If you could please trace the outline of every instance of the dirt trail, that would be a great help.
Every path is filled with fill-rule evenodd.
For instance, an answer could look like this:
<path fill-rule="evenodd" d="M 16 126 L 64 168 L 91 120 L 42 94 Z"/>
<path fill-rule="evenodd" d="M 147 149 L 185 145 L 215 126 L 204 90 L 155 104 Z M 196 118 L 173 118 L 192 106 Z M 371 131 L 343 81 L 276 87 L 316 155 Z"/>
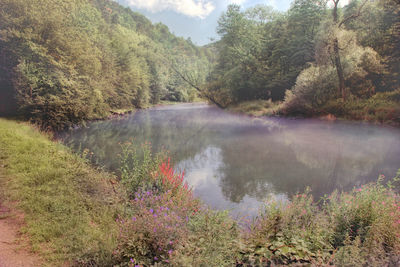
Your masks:
<path fill-rule="evenodd" d="M 18 213 L 9 205 L 5 205 L 2 199 L 2 192 L 0 192 L 0 267 L 34 267 L 42 265 L 39 257 L 31 253 L 29 248 L 28 241 L 20 234 L 19 230 L 23 224 L 23 215 Z M 0 167 L 0 191 L 3 189 L 4 181 L 2 174 L 1 165 Z"/>

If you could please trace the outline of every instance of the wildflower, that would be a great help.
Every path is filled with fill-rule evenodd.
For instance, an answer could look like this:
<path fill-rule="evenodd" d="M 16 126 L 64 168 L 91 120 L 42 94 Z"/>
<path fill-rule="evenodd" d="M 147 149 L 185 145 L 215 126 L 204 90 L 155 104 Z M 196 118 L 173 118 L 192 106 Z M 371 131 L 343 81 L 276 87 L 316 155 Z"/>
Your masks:
<path fill-rule="evenodd" d="M 157 261 L 158 259 L 158 257 L 154 257 L 154 260 Z"/>
<path fill-rule="evenodd" d="M 151 214 L 152 213 L 155 211 L 152 209 L 149 210 Z"/>
<path fill-rule="evenodd" d="M 132 221 L 136 221 L 137 220 L 136 217 L 132 217 Z"/>
<path fill-rule="evenodd" d="M 130 258 L 130 260 L 132 263 L 136 263 L 135 262 L 133 258 Z"/>

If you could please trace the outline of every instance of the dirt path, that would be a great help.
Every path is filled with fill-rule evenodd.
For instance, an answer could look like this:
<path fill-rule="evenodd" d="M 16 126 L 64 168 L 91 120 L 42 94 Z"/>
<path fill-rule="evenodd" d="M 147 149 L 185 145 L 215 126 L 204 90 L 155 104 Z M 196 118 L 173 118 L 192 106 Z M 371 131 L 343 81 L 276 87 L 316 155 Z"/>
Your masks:
<path fill-rule="evenodd" d="M 20 234 L 19 230 L 23 224 L 23 215 L 16 212 L 9 204 L 5 204 L 2 200 L 2 192 L 0 192 L 0 267 L 34 267 L 42 265 L 39 257 L 31 253 L 27 240 Z M 0 167 L 0 191 L 3 189 L 4 181 L 2 174 L 1 165 Z"/>

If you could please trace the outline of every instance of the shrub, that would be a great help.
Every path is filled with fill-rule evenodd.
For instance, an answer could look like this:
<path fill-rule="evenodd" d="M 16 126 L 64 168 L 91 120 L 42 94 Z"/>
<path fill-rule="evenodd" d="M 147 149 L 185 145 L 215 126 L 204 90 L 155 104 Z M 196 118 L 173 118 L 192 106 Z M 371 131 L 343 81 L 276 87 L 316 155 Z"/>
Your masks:
<path fill-rule="evenodd" d="M 327 218 L 318 214 L 319 208 L 310 195 L 306 194 L 301 194 L 294 197 L 291 202 L 283 203 L 272 200 L 266 205 L 265 209 L 255 220 L 245 236 L 245 241 L 246 247 L 244 250 L 246 262 L 252 264 L 267 264 L 272 262 L 282 264 L 313 262 L 320 260 L 326 261 L 332 248 L 329 242 L 330 230 L 326 228 Z"/>
<path fill-rule="evenodd" d="M 330 196 L 329 203 L 325 209 L 333 227 L 332 245 L 339 251 L 335 256 L 335 263 L 341 265 L 355 257 L 371 265 L 380 266 L 387 263 L 390 258 L 394 255 L 398 255 L 400 251 L 400 199 L 390 188 L 381 184 L 383 177 L 381 176 L 377 183 L 367 185 L 354 190 L 350 193 L 334 193 Z"/>
<path fill-rule="evenodd" d="M 293 264 L 306 263 L 318 265 L 331 264 L 342 266 L 362 266 L 366 264 L 373 266 L 396 265 L 399 259 L 400 251 L 400 199 L 393 189 L 393 183 L 389 182 L 386 186 L 382 184 L 383 177 L 381 176 L 377 183 L 368 184 L 349 193 L 333 193 L 328 197 L 324 198 L 322 204 L 315 203 L 309 194 L 296 195 L 291 202 L 281 203 L 272 200 L 260 215 L 252 224 L 245 235 L 244 241 L 246 246 L 243 250 L 245 264 Z M 400 171 L 394 181 L 398 182 L 400 178 Z"/>
<path fill-rule="evenodd" d="M 239 238 L 240 230 L 236 222 L 230 217 L 228 212 L 214 211 L 203 207 L 199 212 L 194 214 L 190 219 L 188 223 L 189 232 L 185 243 L 178 247 L 178 248 L 170 262 L 175 266 L 235 266 L 241 257 L 239 250 Z"/>
<path fill-rule="evenodd" d="M 154 155 L 153 156 L 151 149 L 151 143 L 145 143 L 139 146 L 133 143 L 129 142 L 121 145 L 120 164 L 120 169 L 121 181 L 124 185 L 130 198 L 132 198 L 137 191 L 142 190 L 146 191 L 147 190 L 157 189 L 153 176 L 158 170 L 160 164 L 166 157 L 164 150 Z"/>
<path fill-rule="evenodd" d="M 348 101 L 344 101 L 341 99 L 331 100 L 320 109 L 325 113 L 334 114 L 339 117 L 350 119 L 370 121 L 383 123 L 398 124 L 400 123 L 400 100 L 400 90 L 390 92 L 378 93 L 367 99 L 362 99 L 351 96 Z"/>
<path fill-rule="evenodd" d="M 176 204 L 175 198 L 171 191 L 159 194 L 156 192 L 148 191 L 143 193 L 135 193 L 135 199 L 131 201 L 130 210 L 130 215 L 126 218 L 120 218 L 118 221 L 120 228 L 119 244 L 117 249 L 114 253 L 117 262 L 123 266 L 127 266 L 131 263 L 149 265 L 159 262 L 168 263 L 170 258 L 177 247 L 185 242 L 188 231 L 187 224 L 191 215 L 194 211 L 190 207 Z"/>
<path fill-rule="evenodd" d="M 318 115 L 320 107 L 336 96 L 337 80 L 335 74 L 335 70 L 333 66 L 322 66 L 312 65 L 300 73 L 292 90 L 285 93 L 285 99 L 279 111 L 279 113 L 286 115 L 290 115 L 290 114 L 311 116 L 314 115 Z"/>
<path fill-rule="evenodd" d="M 142 158 L 139 158 L 137 149 L 131 144 L 123 145 L 122 160 L 122 181 L 127 187 L 131 200 L 126 206 L 127 212 L 118 219 L 120 231 L 119 244 L 114 253 L 116 262 L 124 266 L 135 264 L 151 265 L 159 262 L 168 263 L 177 246 L 184 244 L 188 234 L 188 226 L 189 218 L 197 213 L 200 207 L 200 202 L 193 197 L 191 190 L 184 181 L 184 173 L 176 173 L 170 163 L 170 159 L 163 160 L 165 154 L 160 153 L 153 158 L 150 147 L 150 143 L 141 146 Z"/>

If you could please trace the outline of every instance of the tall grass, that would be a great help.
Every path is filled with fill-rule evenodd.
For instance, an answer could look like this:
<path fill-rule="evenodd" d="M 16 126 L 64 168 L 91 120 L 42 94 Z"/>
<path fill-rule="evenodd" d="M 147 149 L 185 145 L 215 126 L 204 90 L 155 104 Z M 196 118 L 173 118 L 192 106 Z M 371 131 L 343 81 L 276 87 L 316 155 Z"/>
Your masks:
<path fill-rule="evenodd" d="M 319 265 L 332 264 L 339 266 L 397 266 L 400 262 L 400 197 L 393 189 L 393 183 L 384 184 L 381 176 L 378 181 L 353 190 L 352 192 L 334 193 L 324 199 L 322 205 L 318 205 L 308 193 L 294 196 L 291 202 L 285 204 L 273 202 L 269 203 L 244 235 L 244 239 L 246 243 L 245 256 L 245 262 L 254 264 L 265 263 L 291 264 L 304 263 Z M 398 176 L 393 180 L 398 182 Z"/>
<path fill-rule="evenodd" d="M 5 176 L 1 177 L 7 188 L 7 198 L 18 201 L 18 207 L 25 213 L 26 226 L 22 229 L 29 235 L 34 250 L 38 252 L 52 264 L 66 262 L 72 264 L 89 265 L 95 262 L 105 266 L 110 264 L 112 252 L 116 245 L 117 227 L 114 218 L 118 212 L 117 200 L 108 181 L 109 176 L 92 168 L 80 157 L 72 153 L 65 147 L 49 140 L 49 136 L 44 135 L 29 125 L 6 120 L 0 118 L 0 163 L 5 166 Z"/>

